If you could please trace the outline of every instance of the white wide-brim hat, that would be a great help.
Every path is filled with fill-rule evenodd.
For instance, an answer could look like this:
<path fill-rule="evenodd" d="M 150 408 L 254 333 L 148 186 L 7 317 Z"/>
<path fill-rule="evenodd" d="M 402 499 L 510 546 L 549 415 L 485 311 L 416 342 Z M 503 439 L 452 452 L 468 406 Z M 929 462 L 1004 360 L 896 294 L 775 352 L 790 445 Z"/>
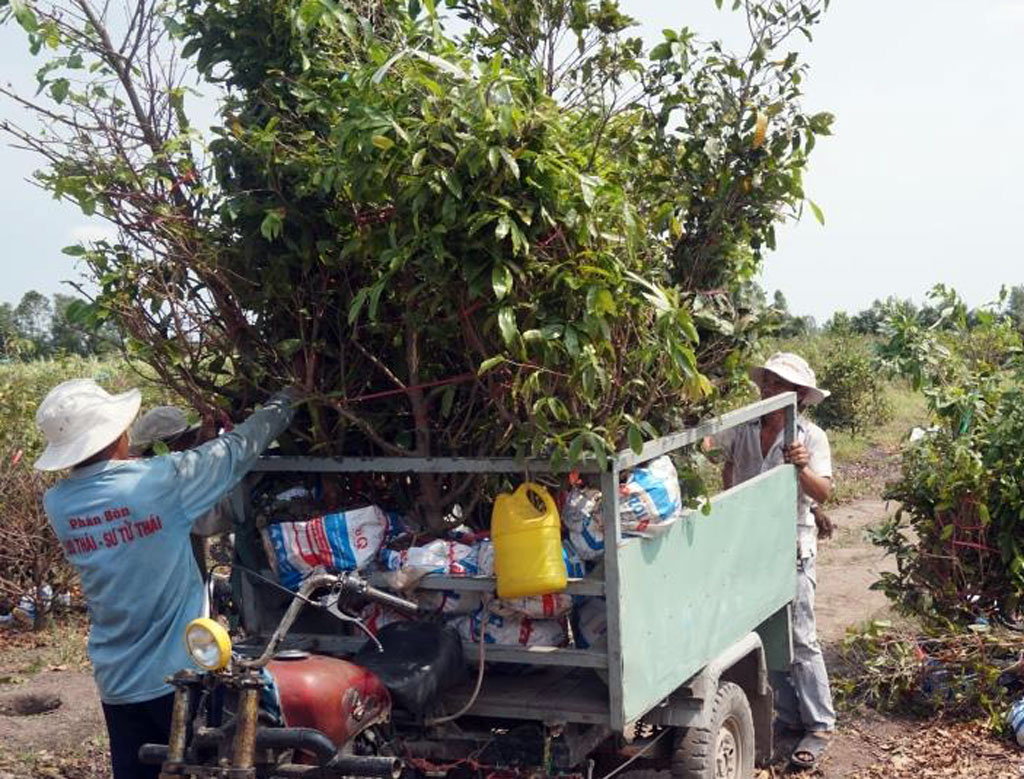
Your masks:
<path fill-rule="evenodd" d="M 34 464 L 36 469 L 44 471 L 57 471 L 75 466 L 95 455 L 114 442 L 127 430 L 139 412 L 142 395 L 137 388 L 113 396 L 91 379 L 75 379 L 62 383 L 50 391 L 37 410 L 36 421 L 47 440 L 47 448 Z"/>
<path fill-rule="evenodd" d="M 805 400 L 808 405 L 816 405 L 831 394 L 827 391 L 817 387 L 815 373 L 806 360 L 796 354 L 784 352 L 777 352 L 770 357 L 762 367 L 755 367 L 750 370 L 750 375 L 752 379 L 760 388 L 763 384 L 765 373 L 769 372 L 789 383 L 806 389 Z"/>

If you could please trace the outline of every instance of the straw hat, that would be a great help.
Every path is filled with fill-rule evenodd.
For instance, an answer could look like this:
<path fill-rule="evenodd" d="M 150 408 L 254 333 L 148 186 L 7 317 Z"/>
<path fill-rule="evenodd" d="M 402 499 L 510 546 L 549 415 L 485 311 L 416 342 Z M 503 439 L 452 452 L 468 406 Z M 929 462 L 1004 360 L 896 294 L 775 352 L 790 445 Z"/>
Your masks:
<path fill-rule="evenodd" d="M 755 367 L 750 370 L 751 379 L 760 387 L 763 385 L 765 374 L 769 372 L 789 383 L 806 389 L 805 400 L 808 405 L 816 405 L 826 398 L 830 393 L 817 387 L 815 373 L 806 360 L 796 354 L 784 352 L 778 352 L 769 357 L 762 367 Z"/>
<path fill-rule="evenodd" d="M 35 463 L 36 470 L 55 471 L 74 466 L 93 456 L 114 442 L 126 431 L 138 412 L 141 404 L 141 393 L 137 388 L 117 395 L 111 395 L 91 379 L 74 379 L 60 384 L 49 392 L 37 409 L 36 422 L 47 439 L 47 448 Z"/>

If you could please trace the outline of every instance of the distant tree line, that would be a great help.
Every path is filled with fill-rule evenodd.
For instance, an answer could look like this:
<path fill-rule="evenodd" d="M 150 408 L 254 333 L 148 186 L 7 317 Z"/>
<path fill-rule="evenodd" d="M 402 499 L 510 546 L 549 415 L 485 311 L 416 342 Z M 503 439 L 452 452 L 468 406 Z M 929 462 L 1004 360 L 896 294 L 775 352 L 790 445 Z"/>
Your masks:
<path fill-rule="evenodd" d="M 835 334 L 851 333 L 869 335 L 879 334 L 886 319 L 894 314 L 914 319 L 922 326 L 928 328 L 948 329 L 955 325 L 944 310 L 941 296 L 935 299 L 941 302 L 930 302 L 919 306 L 910 300 L 890 296 L 883 300 L 877 299 L 869 307 L 851 315 L 845 311 L 838 311 L 824 324 L 824 331 Z M 1008 317 L 1017 329 L 1024 332 L 1024 285 L 1016 285 L 1003 293 L 994 309 L 996 313 Z M 967 326 L 972 327 L 978 322 L 981 311 L 973 309 L 967 312 Z M 987 306 L 986 311 L 993 311 L 993 306 Z"/>
<path fill-rule="evenodd" d="M 0 303 L 0 359 L 31 359 L 66 354 L 85 356 L 103 355 L 120 349 L 120 338 L 115 328 L 109 323 L 94 327 L 84 325 L 76 315 L 87 302 L 75 296 L 58 293 L 49 298 L 35 290 L 27 291 L 17 304 Z"/>

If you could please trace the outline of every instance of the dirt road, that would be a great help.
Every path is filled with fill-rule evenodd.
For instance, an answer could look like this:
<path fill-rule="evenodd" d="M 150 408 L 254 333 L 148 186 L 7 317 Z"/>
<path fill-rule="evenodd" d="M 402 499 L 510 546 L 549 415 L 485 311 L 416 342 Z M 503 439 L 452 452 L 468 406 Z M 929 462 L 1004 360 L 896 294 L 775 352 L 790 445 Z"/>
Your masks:
<path fill-rule="evenodd" d="M 847 628 L 884 615 L 888 609 L 888 601 L 882 593 L 869 589 L 883 570 L 893 570 L 893 560 L 884 558 L 881 550 L 871 544 L 867 534 L 868 529 L 886 516 L 887 504 L 878 500 L 863 500 L 830 509 L 828 513 L 837 526 L 834 538 L 820 544 L 817 567 L 818 579 L 816 608 L 819 637 L 823 643 L 830 644 L 842 639 Z"/>
<path fill-rule="evenodd" d="M 927 722 L 883 716 L 873 712 L 840 712 L 839 731 L 820 769 L 810 776 L 843 779 L 924 779 L 938 778 L 997 779 L 1024 776 L 1024 755 L 1011 742 L 992 736 L 984 725 L 947 724 L 940 721 Z M 834 539 L 819 545 L 817 607 L 819 637 L 826 648 L 826 655 L 835 658 L 847 629 L 892 614 L 884 594 L 868 589 L 882 571 L 894 569 L 894 564 L 869 542 L 868 530 L 884 518 L 889 508 L 880 500 L 863 500 L 830 509 L 829 514 L 838 527 Z"/>

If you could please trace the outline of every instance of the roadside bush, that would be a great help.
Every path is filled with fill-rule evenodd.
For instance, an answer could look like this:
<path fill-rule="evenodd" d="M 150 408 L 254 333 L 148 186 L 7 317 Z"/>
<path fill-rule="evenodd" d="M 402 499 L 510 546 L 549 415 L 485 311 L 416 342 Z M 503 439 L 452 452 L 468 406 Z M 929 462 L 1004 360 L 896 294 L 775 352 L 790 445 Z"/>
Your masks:
<path fill-rule="evenodd" d="M 75 578 L 73 569 L 66 563 L 58 541 L 50 528 L 43 509 L 42 494 L 52 481 L 52 477 L 36 472 L 32 465 L 46 443 L 35 423 L 36 408 L 47 392 L 58 383 L 73 378 L 93 378 L 112 393 L 139 386 L 143 393 L 143 407 L 175 402 L 173 395 L 128 367 L 123 361 L 66 357 L 59 359 L 0 363 L 0 525 L 0 599 L 9 607 L 16 607 L 23 596 L 35 599 L 36 629 L 44 623 L 50 596 L 69 590 Z M 43 594 L 43 585 L 49 585 L 53 593 Z"/>
<path fill-rule="evenodd" d="M 825 428 L 835 430 L 847 430 L 855 434 L 863 433 L 867 428 L 887 421 L 892 416 L 892 408 L 886 397 L 883 378 L 879 369 L 863 340 L 848 337 L 835 340 L 825 360 L 825 365 L 818 375 L 819 385 L 830 391 L 831 395 L 814 410 L 815 419 Z"/>
<path fill-rule="evenodd" d="M 967 622 L 982 614 L 1017 621 L 1024 588 L 1024 554 L 1021 529 L 1024 508 L 1024 362 L 1021 358 L 1021 338 L 1006 318 L 976 312 L 974 326 L 969 329 L 965 305 L 949 290 L 937 290 L 945 299 L 950 327 L 944 332 L 923 328 L 905 318 L 891 317 L 886 326 L 889 339 L 883 350 L 893 365 L 924 390 L 934 424 L 926 434 L 904 448 L 900 478 L 888 486 L 884 497 L 900 502 L 900 509 L 876 534 L 875 542 L 896 557 L 897 572 L 883 574 L 878 585 L 901 609 L 930 621 Z M 998 356 L 990 346 L 1002 343 Z"/>
<path fill-rule="evenodd" d="M 69 590 L 75 577 L 71 566 L 67 563 L 58 540 L 48 524 L 40 498 L 52 478 L 35 471 L 21 450 L 5 450 L 0 465 L 0 502 L 4 518 L 0 525 L 0 596 L 13 609 L 26 597 L 34 608 L 34 628 L 38 629 L 44 625 L 55 595 Z"/>
<path fill-rule="evenodd" d="M 0 364 L 0 451 L 15 452 L 22 449 L 24 461 L 30 466 L 41 451 L 45 442 L 35 423 L 35 414 L 39 403 L 51 388 L 63 381 L 75 378 L 93 378 L 110 392 L 122 392 L 133 387 L 139 387 L 143 393 L 143 408 L 153 405 L 175 402 L 173 394 L 131 368 L 121 359 L 106 360 L 74 357 L 57 358 L 22 362 L 18 361 Z M 6 509 L 6 495 L 0 493 L 0 509 Z"/>

